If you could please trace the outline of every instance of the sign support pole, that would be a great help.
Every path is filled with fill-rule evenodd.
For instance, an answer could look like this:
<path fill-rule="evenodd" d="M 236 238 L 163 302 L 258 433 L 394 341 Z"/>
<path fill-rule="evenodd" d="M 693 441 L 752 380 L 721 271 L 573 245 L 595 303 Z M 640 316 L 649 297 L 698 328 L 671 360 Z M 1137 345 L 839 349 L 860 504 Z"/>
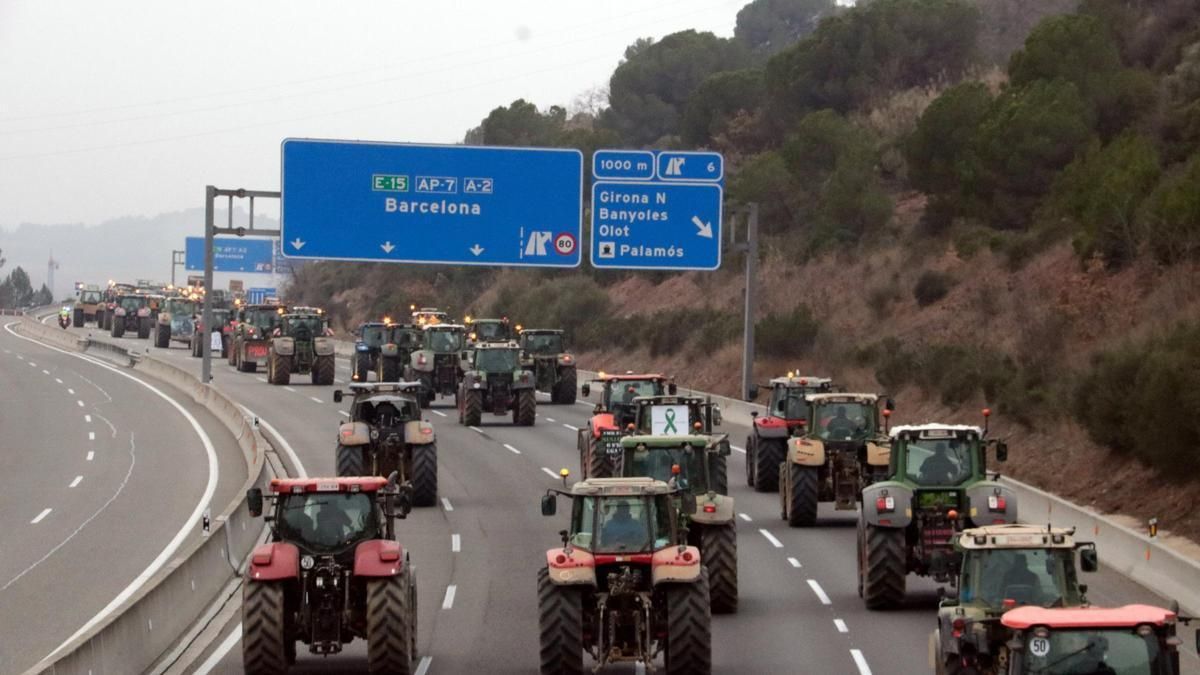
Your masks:
<path fill-rule="evenodd" d="M 172 250 L 171 286 L 176 286 L 176 268 L 179 266 L 186 266 L 185 251 L 183 250 Z"/>
<path fill-rule="evenodd" d="M 745 283 L 744 295 L 745 296 L 743 338 L 742 389 L 742 397 L 747 399 L 753 382 L 753 366 L 755 354 L 755 304 L 758 249 L 758 203 L 750 203 L 748 207 L 746 240 Z"/>

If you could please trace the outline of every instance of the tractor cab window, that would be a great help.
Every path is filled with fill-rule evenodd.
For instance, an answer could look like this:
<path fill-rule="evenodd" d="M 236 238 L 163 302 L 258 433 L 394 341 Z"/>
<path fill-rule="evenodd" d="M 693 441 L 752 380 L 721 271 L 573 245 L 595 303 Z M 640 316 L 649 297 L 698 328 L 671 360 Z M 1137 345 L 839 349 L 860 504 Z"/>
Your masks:
<path fill-rule="evenodd" d="M 876 426 L 875 417 L 876 411 L 873 405 L 855 402 L 836 402 L 820 404 L 814 410 L 815 435 L 822 440 L 864 440 L 874 433 Z"/>
<path fill-rule="evenodd" d="M 645 476 L 668 483 L 673 480 L 679 489 L 689 491 L 706 491 L 705 476 L 703 463 L 706 456 L 704 450 L 682 447 L 673 448 L 636 448 L 626 453 L 626 462 L 630 463 L 626 475 Z M 677 475 L 672 468 L 677 466 L 679 471 Z"/>
<path fill-rule="evenodd" d="M 611 409 L 612 406 L 629 406 L 635 398 L 640 397 L 662 395 L 664 391 L 661 383 L 654 380 L 623 380 L 614 382 L 605 388 L 606 407 Z"/>
<path fill-rule="evenodd" d="M 535 353 L 546 353 L 557 354 L 563 351 L 563 343 L 561 334 L 527 334 L 525 337 L 525 350 Z"/>
<path fill-rule="evenodd" d="M 802 389 L 782 387 L 776 387 L 773 392 L 770 408 L 772 416 L 788 419 L 807 419 L 810 407 L 805 397 L 805 391 Z"/>
<path fill-rule="evenodd" d="M 119 301 L 119 306 L 128 311 L 135 311 L 146 306 L 146 300 L 144 297 L 136 296 L 124 296 Z"/>
<path fill-rule="evenodd" d="M 512 372 L 518 368 L 518 355 L 516 350 L 506 349 L 480 349 L 475 352 L 474 367 L 478 370 L 492 372 Z"/>
<path fill-rule="evenodd" d="M 296 543 L 304 549 L 317 554 L 326 554 L 341 551 L 362 540 L 378 538 L 381 529 L 375 510 L 373 496 L 369 493 L 309 493 L 284 495 L 280 501 L 279 511 L 276 526 L 279 535 L 282 539 Z"/>
<path fill-rule="evenodd" d="M 379 427 L 386 428 L 398 427 L 417 417 L 412 401 L 385 401 L 376 402 L 366 401 L 361 404 L 356 417 L 360 420 Z"/>
<path fill-rule="evenodd" d="M 222 326 L 226 324 L 230 321 L 230 310 L 224 309 L 212 309 L 214 325 L 218 326 Z"/>
<path fill-rule="evenodd" d="M 383 326 L 364 326 L 362 330 L 361 340 L 365 344 L 371 347 L 380 347 L 385 341 L 387 329 Z"/>
<path fill-rule="evenodd" d="M 593 498 L 589 497 L 577 499 L 573 517 L 572 542 L 581 548 L 597 552 L 625 553 L 646 552 L 668 545 L 670 537 L 670 503 L 667 495 L 650 498 L 638 496 Z"/>
<path fill-rule="evenodd" d="M 246 321 L 258 329 L 262 332 L 269 332 L 279 325 L 280 316 L 277 312 L 268 310 L 256 310 L 248 313 Z"/>
<path fill-rule="evenodd" d="M 474 327 L 474 331 L 478 340 L 486 341 L 493 340 L 504 339 L 508 337 L 507 325 L 497 322 L 488 322 L 478 324 Z"/>
<path fill-rule="evenodd" d="M 442 330 L 427 331 L 428 345 L 431 350 L 438 353 L 449 353 L 458 351 L 462 349 L 462 334 L 456 331 Z"/>
<path fill-rule="evenodd" d="M 319 316 L 301 316 L 294 316 L 287 319 L 289 330 L 292 335 L 306 334 L 309 336 L 323 336 L 324 322 Z"/>
<path fill-rule="evenodd" d="M 195 303 L 191 301 L 178 299 L 172 299 L 167 301 L 165 310 L 173 315 L 185 315 L 189 316 L 197 313 L 197 308 Z"/>
<path fill-rule="evenodd" d="M 100 302 L 102 297 L 100 291 L 83 291 L 80 296 L 80 303 L 95 304 Z"/>
<path fill-rule="evenodd" d="M 1056 630 L 1043 637 L 1031 632 L 1026 635 L 1020 672 L 1029 674 L 1056 675 L 1092 674 L 1101 675 L 1153 675 L 1174 672 L 1168 665 L 1169 657 L 1159 645 L 1158 637 L 1153 631 L 1143 637 L 1131 628 L 1092 630 Z"/>
<path fill-rule="evenodd" d="M 971 477 L 974 453 L 972 442 L 964 439 L 951 438 L 939 440 L 911 440 L 905 444 L 907 477 L 918 485 L 927 486 L 956 486 Z"/>
<path fill-rule="evenodd" d="M 392 326 L 388 332 L 386 341 L 397 345 L 402 348 L 411 349 L 417 347 L 420 343 L 421 337 L 419 332 L 412 329 L 396 326 Z"/>
<path fill-rule="evenodd" d="M 984 549 L 967 551 L 963 562 L 961 599 L 963 603 L 999 608 L 1005 600 L 1013 600 L 1022 605 L 1057 606 L 1074 606 L 1080 603 L 1074 560 L 1074 551 L 1067 549 Z"/>

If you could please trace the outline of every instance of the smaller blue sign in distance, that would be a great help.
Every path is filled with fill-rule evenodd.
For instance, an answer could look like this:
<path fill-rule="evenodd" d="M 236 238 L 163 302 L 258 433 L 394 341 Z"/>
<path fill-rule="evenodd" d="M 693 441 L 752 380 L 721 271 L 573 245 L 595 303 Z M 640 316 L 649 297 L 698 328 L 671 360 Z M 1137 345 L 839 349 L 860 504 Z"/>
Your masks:
<path fill-rule="evenodd" d="M 695 181 L 714 182 L 723 180 L 723 157 L 719 153 L 711 152 L 680 152 L 662 151 L 657 154 L 657 179 L 661 181 Z"/>
<path fill-rule="evenodd" d="M 264 304 L 268 298 L 277 298 L 278 294 L 277 289 L 272 287 L 251 287 L 246 292 L 246 300 L 247 304 Z"/>
<path fill-rule="evenodd" d="M 593 153 L 593 178 L 600 180 L 650 180 L 654 178 L 655 172 L 655 157 L 653 152 L 649 151 L 623 150 L 598 150 Z"/>
<path fill-rule="evenodd" d="M 713 270 L 719 268 L 721 259 L 720 242 L 722 207 L 722 187 L 716 183 L 683 183 L 598 181 L 593 184 L 592 209 L 591 264 L 598 268 L 675 270 Z"/>
<path fill-rule="evenodd" d="M 272 238 L 219 237 L 214 239 L 214 272 L 225 272 L 271 273 L 273 268 Z M 206 240 L 202 237 L 187 237 L 185 243 L 185 269 L 189 271 L 203 271 L 205 267 L 204 244 Z"/>

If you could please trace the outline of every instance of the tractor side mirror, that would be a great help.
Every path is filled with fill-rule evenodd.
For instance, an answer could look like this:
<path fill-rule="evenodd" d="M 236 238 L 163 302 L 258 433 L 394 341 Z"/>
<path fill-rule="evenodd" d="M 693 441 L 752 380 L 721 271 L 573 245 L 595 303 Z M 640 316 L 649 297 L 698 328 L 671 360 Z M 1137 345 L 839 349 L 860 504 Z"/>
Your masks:
<path fill-rule="evenodd" d="M 251 517 L 261 517 L 263 510 L 263 495 L 260 488 L 252 488 L 248 490 L 246 495 L 248 511 Z"/>
<path fill-rule="evenodd" d="M 341 403 L 343 400 L 343 392 L 339 389 L 335 389 L 333 392 L 333 401 L 336 403 Z"/>
<path fill-rule="evenodd" d="M 557 504 L 555 496 L 551 494 L 547 494 L 542 496 L 541 505 L 541 511 L 542 515 L 547 517 L 556 515 L 557 511 Z"/>
<path fill-rule="evenodd" d="M 678 388 L 676 383 L 672 381 L 668 383 L 667 389 L 667 393 L 673 396 L 677 394 Z"/>
<path fill-rule="evenodd" d="M 694 514 L 697 510 L 697 500 L 695 495 L 689 492 L 686 492 L 681 495 L 682 507 L 685 514 Z"/>
<path fill-rule="evenodd" d="M 758 385 L 751 384 L 746 393 L 746 401 L 752 401 L 758 397 L 759 389 Z"/>
<path fill-rule="evenodd" d="M 996 445 L 996 458 L 998 462 L 1006 462 L 1008 455 L 1008 450 L 1006 442 L 1002 441 L 998 441 Z"/>
<path fill-rule="evenodd" d="M 1080 551 L 1080 566 L 1082 571 L 1090 573 L 1098 571 L 1098 556 L 1096 548 L 1085 548 Z"/>
<path fill-rule="evenodd" d="M 721 426 L 723 419 L 720 404 L 712 404 L 710 416 L 710 421 L 713 426 Z"/>
<path fill-rule="evenodd" d="M 589 383 L 586 382 L 581 385 L 580 391 L 582 396 L 586 397 L 590 396 L 591 387 Z"/>

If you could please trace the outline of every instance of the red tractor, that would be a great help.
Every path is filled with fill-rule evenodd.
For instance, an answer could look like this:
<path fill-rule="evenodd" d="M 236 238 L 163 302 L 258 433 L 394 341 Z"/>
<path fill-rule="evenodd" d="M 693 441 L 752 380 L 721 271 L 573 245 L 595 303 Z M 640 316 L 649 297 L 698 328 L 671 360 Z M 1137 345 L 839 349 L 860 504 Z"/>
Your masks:
<path fill-rule="evenodd" d="M 636 421 L 637 407 L 633 402 L 637 397 L 673 395 L 678 391 L 674 381 L 660 374 L 607 374 L 601 370 L 596 378 L 581 385 L 581 392 L 584 397 L 590 396 L 592 382 L 601 387 L 601 400 L 595 406 L 587 427 L 578 431 L 577 445 L 581 458 L 583 477 L 608 477 L 613 475 L 612 459 L 620 456 L 623 452 L 620 439 Z"/>
<path fill-rule="evenodd" d="M 272 513 L 266 518 L 271 528 L 270 542 L 254 548 L 243 585 L 242 636 L 244 671 L 251 675 L 284 673 L 295 662 L 297 640 L 308 645 L 311 653 L 326 656 L 337 653 L 355 638 L 367 640 L 367 664 L 371 673 L 413 673 L 416 659 L 417 617 L 416 569 L 394 535 L 393 518 L 405 518 L 410 508 L 410 487 L 396 485 L 395 474 L 390 478 L 370 477 L 273 479 L 270 485 Z M 247 500 L 251 516 L 262 516 L 264 495 L 257 487 L 248 491 Z"/>
<path fill-rule="evenodd" d="M 779 467 L 785 456 L 787 439 L 799 428 L 806 425 L 809 411 L 805 398 L 806 394 L 836 391 L 830 378 L 797 375 L 790 371 L 785 377 L 774 378 L 770 381 L 771 397 L 766 414 L 751 413 L 754 418 L 752 432 L 746 443 L 746 472 L 748 485 L 760 492 L 773 492 L 778 490 Z M 759 386 L 752 386 L 748 394 L 748 400 L 756 399 Z"/>

